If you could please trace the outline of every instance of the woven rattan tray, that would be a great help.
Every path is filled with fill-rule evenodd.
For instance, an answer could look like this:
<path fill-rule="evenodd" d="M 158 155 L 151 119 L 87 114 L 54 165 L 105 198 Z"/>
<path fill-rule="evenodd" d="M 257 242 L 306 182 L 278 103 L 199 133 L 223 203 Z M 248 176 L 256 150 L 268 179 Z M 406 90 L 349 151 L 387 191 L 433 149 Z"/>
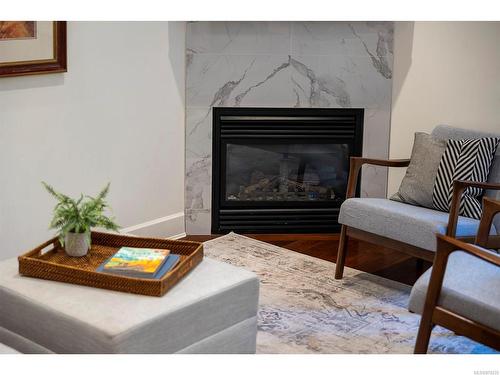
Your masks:
<path fill-rule="evenodd" d="M 203 258 L 203 247 L 201 243 L 188 241 L 126 236 L 99 232 L 92 232 L 92 245 L 88 255 L 80 258 L 71 257 L 66 255 L 57 238 L 52 239 L 23 255 L 19 257 L 19 274 L 26 276 L 124 292 L 154 296 L 162 296 L 184 276 L 201 262 Z M 161 279 L 156 280 L 126 277 L 96 272 L 97 267 L 116 252 L 121 246 L 170 249 L 173 254 L 181 255 L 179 263 Z"/>

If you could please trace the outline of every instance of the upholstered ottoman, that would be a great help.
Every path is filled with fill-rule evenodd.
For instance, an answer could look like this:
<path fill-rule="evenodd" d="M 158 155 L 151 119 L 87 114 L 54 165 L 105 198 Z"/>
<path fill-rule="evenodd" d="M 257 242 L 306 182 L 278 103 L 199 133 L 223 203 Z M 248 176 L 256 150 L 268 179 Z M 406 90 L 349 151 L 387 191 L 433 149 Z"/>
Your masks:
<path fill-rule="evenodd" d="M 5 345 L 0 343 L 0 354 L 18 354 L 19 352 Z"/>
<path fill-rule="evenodd" d="M 19 276 L 17 258 L 0 262 L 0 342 L 24 353 L 173 353 L 255 353 L 259 281 L 253 273 L 230 265 L 205 258 L 200 264 L 163 297 L 151 297 L 110 291 Z"/>

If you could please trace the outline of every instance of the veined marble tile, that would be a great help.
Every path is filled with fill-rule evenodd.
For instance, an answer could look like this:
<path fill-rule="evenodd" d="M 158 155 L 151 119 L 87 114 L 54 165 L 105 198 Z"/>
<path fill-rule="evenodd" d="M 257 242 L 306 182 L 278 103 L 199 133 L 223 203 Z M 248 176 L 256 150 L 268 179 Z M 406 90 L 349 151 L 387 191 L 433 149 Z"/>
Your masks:
<path fill-rule="evenodd" d="M 235 90 L 234 103 L 235 106 L 261 107 L 294 107 L 299 105 L 297 103 L 298 97 L 294 90 L 294 85 L 291 80 L 290 61 L 289 56 L 281 57 L 276 61 L 274 57 L 268 56 L 266 66 L 262 66 L 262 70 L 257 69 L 249 74 L 246 80 L 242 81 L 242 89 Z"/>
<path fill-rule="evenodd" d="M 375 158 L 387 159 L 389 154 L 390 113 L 390 110 L 365 109 L 364 121 L 363 144 L 363 156 Z M 385 198 L 387 193 L 387 189 L 388 167 L 365 165 L 362 169 L 361 192 L 361 197 L 374 197 Z"/>
<path fill-rule="evenodd" d="M 262 105 L 267 106 L 292 106 L 295 102 L 295 98 L 289 78 L 289 58 L 286 54 L 281 56 L 261 55 L 209 55 L 189 54 L 191 62 L 187 70 L 187 107 L 238 106 Z"/>
<path fill-rule="evenodd" d="M 251 55 L 262 54 L 288 54 L 290 49 L 290 22 L 189 22 L 187 25 L 187 33 L 186 44 L 188 52 L 197 53 L 234 54 L 247 54 Z"/>
<path fill-rule="evenodd" d="M 382 167 L 378 166 L 369 165 L 365 165 L 362 167 L 361 176 L 362 176 L 360 190 L 360 196 L 363 198 L 367 197 L 374 198 L 386 198 L 387 190 L 387 179 L 388 173 L 387 168 Z"/>
<path fill-rule="evenodd" d="M 209 209 L 211 206 L 211 156 L 207 156 L 200 158 L 186 158 L 185 197 L 185 208 L 197 210 Z"/>
<path fill-rule="evenodd" d="M 195 210 L 185 209 L 186 227 L 186 233 L 196 235 L 204 235 L 211 234 L 211 213 L 210 209 Z"/>
<path fill-rule="evenodd" d="M 390 106 L 392 85 L 392 81 L 380 75 L 366 57 L 332 56 L 240 56 L 194 55 L 188 70 L 187 91 L 187 106 L 199 107 L 220 106 L 323 107 L 342 107 L 385 108 Z"/>
<path fill-rule="evenodd" d="M 370 61 L 365 57 L 309 55 L 311 56 L 291 56 L 291 79 L 300 94 L 300 101 L 313 107 L 378 108 L 389 108 L 391 103 L 392 80 L 384 77 L 376 71 Z"/>
<path fill-rule="evenodd" d="M 393 22 L 293 22 L 291 28 L 291 55 L 316 55 L 318 54 L 327 55 L 368 57 L 373 63 L 377 70 L 389 79 L 392 75 L 393 49 Z"/>
<path fill-rule="evenodd" d="M 317 56 L 290 56 L 291 76 L 291 80 L 294 85 L 294 89 L 298 96 L 297 101 L 300 107 L 327 107 L 348 108 L 352 107 L 352 100 L 348 85 L 341 73 L 341 61 L 333 61 L 336 65 L 330 68 L 330 72 L 322 72 L 321 69 L 326 67 L 321 63 L 321 58 Z"/>
<path fill-rule="evenodd" d="M 388 158 L 389 152 L 390 119 L 390 109 L 365 109 L 364 116 L 363 150 L 363 156 L 374 158 Z"/>
<path fill-rule="evenodd" d="M 203 158 L 211 155 L 212 149 L 212 111 L 211 107 L 202 107 L 190 108 L 192 107 L 186 109 L 186 158 L 194 159 L 199 158 Z"/>

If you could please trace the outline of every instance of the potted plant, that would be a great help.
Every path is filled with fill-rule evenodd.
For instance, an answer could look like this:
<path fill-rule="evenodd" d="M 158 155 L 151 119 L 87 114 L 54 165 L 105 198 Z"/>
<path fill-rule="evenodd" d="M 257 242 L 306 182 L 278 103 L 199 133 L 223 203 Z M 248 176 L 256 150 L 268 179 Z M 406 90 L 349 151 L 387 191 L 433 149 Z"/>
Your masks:
<path fill-rule="evenodd" d="M 46 189 L 58 202 L 54 208 L 54 215 L 49 228 L 58 230 L 59 240 L 68 255 L 78 257 L 85 256 L 90 248 L 91 244 L 91 228 L 98 227 L 115 231 L 120 227 L 112 219 L 104 215 L 104 210 L 108 207 L 105 198 L 109 191 L 110 183 L 95 197 L 81 195 L 79 199 L 75 200 L 54 190 L 54 188 L 43 181 L 42 183 Z"/>

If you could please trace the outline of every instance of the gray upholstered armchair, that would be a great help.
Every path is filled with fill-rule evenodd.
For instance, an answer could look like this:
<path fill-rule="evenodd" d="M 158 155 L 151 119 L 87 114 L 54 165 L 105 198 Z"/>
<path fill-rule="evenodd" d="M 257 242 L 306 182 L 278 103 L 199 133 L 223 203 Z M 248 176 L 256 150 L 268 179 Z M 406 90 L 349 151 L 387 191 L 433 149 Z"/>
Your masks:
<path fill-rule="evenodd" d="M 441 325 L 461 335 L 467 336 L 500 351 L 500 256 L 493 251 L 485 249 L 499 249 L 498 236 L 489 236 L 489 230 L 496 214 L 500 212 L 500 202 L 486 198 L 483 202 L 483 214 L 474 246 L 447 236 L 438 235 L 436 256 L 433 267 L 422 275 L 412 288 L 409 304 L 409 310 L 422 315 L 414 353 L 426 353 L 433 326 Z"/>
<path fill-rule="evenodd" d="M 339 221 L 342 225 L 335 274 L 335 278 L 342 279 L 349 237 L 377 244 L 400 251 L 424 260 L 433 261 L 436 249 L 436 234 L 446 234 L 452 237 L 458 236 L 473 239 L 479 227 L 479 220 L 458 216 L 458 211 L 461 195 L 468 186 L 477 186 L 486 190 L 485 196 L 500 199 L 500 146 L 490 170 L 488 183 L 479 184 L 466 181 L 455 181 L 450 214 L 423 207 L 415 206 L 383 198 L 354 198 L 359 172 L 363 164 L 368 164 L 392 167 L 403 167 L 408 166 L 410 160 L 380 160 L 355 157 L 351 158 L 350 173 L 347 191 L 347 199 L 341 206 L 339 217 Z M 440 125 L 433 130 L 432 135 L 440 139 L 455 139 L 478 138 L 498 135 Z M 500 217 L 497 217 L 492 228 L 492 234 L 500 233 Z"/>

